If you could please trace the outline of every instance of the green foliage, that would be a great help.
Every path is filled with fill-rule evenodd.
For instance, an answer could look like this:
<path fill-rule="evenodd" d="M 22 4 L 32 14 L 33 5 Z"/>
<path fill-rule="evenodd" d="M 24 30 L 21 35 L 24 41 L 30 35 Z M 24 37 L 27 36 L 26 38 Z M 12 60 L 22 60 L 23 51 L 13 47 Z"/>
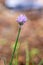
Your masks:
<path fill-rule="evenodd" d="M 16 57 L 14 60 L 13 58 L 13 63 L 14 65 L 18 65 L 18 61 Z"/>
<path fill-rule="evenodd" d="M 29 54 L 28 43 L 26 43 L 25 52 L 26 50 L 26 65 L 29 65 L 29 58 L 30 60 Z"/>
<path fill-rule="evenodd" d="M 43 60 L 41 60 L 38 65 L 43 65 Z"/>
<path fill-rule="evenodd" d="M 30 52 L 30 56 L 32 57 L 39 54 L 39 50 L 37 48 L 33 48 Z"/>

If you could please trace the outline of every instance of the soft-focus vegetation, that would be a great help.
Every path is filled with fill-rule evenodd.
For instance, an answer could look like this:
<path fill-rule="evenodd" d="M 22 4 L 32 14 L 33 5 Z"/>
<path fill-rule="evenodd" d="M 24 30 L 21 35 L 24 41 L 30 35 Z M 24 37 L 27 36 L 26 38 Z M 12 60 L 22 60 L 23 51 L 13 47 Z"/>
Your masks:
<path fill-rule="evenodd" d="M 9 65 L 9 64 L 13 50 L 15 45 L 15 41 L 16 39 L 19 26 L 17 22 L 16 21 L 17 16 L 21 14 L 25 14 L 27 16 L 28 20 L 23 26 L 21 30 L 21 32 L 17 46 L 15 54 L 14 53 L 13 65 L 43 65 L 43 7 L 38 9 L 31 9 L 27 11 L 25 11 L 21 10 L 23 11 L 18 10 L 20 11 L 12 10 L 11 10 L 5 7 L 4 2 L 4 0 L 0 0 L 0 65 L 5 65 L 3 64 L 8 65 Z M 28 39 L 28 43 L 27 41 Z"/>

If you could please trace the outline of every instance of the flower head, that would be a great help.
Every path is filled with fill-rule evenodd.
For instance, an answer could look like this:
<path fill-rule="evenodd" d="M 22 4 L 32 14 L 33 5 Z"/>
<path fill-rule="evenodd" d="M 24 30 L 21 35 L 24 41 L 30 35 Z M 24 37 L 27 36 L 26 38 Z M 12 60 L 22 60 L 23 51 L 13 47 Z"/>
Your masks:
<path fill-rule="evenodd" d="M 21 25 L 23 24 L 27 21 L 27 17 L 26 16 L 21 14 L 21 15 L 17 17 L 17 22 Z"/>

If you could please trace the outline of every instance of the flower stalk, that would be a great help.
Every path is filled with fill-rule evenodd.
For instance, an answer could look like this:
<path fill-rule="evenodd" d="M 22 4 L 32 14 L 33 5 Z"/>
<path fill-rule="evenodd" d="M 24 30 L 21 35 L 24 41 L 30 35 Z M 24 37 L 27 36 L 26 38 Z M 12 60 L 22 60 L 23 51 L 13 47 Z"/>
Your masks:
<path fill-rule="evenodd" d="M 18 35 L 15 43 L 14 49 L 12 55 L 11 60 L 9 65 L 12 65 L 14 56 L 14 52 L 15 53 L 18 41 L 21 29 L 21 26 L 27 21 L 27 17 L 25 15 L 22 15 L 18 16 L 16 21 L 18 22 L 20 26 L 18 31 Z"/>
<path fill-rule="evenodd" d="M 14 56 L 14 54 L 16 50 L 17 44 L 19 37 L 21 29 L 21 27 L 19 27 L 18 34 L 15 44 L 14 49 L 12 55 L 11 60 L 9 65 L 12 65 Z"/>

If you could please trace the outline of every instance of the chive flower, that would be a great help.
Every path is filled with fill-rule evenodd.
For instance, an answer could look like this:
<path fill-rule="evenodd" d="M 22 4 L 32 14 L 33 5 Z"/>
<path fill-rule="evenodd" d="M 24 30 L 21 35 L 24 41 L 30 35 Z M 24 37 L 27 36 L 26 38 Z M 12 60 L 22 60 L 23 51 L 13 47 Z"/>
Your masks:
<path fill-rule="evenodd" d="M 10 65 L 14 64 L 13 63 L 13 60 L 16 49 L 18 42 L 19 36 L 21 31 L 21 27 L 20 25 L 18 32 L 18 33 L 15 44 L 14 49 L 12 55 L 11 60 L 9 64 Z M 21 25 L 22 25 L 27 21 L 27 17 L 25 15 L 21 15 L 17 17 L 17 22 Z"/>
<path fill-rule="evenodd" d="M 27 17 L 26 16 L 21 14 L 21 15 L 18 16 L 16 21 L 21 25 L 22 25 L 27 21 Z"/>

